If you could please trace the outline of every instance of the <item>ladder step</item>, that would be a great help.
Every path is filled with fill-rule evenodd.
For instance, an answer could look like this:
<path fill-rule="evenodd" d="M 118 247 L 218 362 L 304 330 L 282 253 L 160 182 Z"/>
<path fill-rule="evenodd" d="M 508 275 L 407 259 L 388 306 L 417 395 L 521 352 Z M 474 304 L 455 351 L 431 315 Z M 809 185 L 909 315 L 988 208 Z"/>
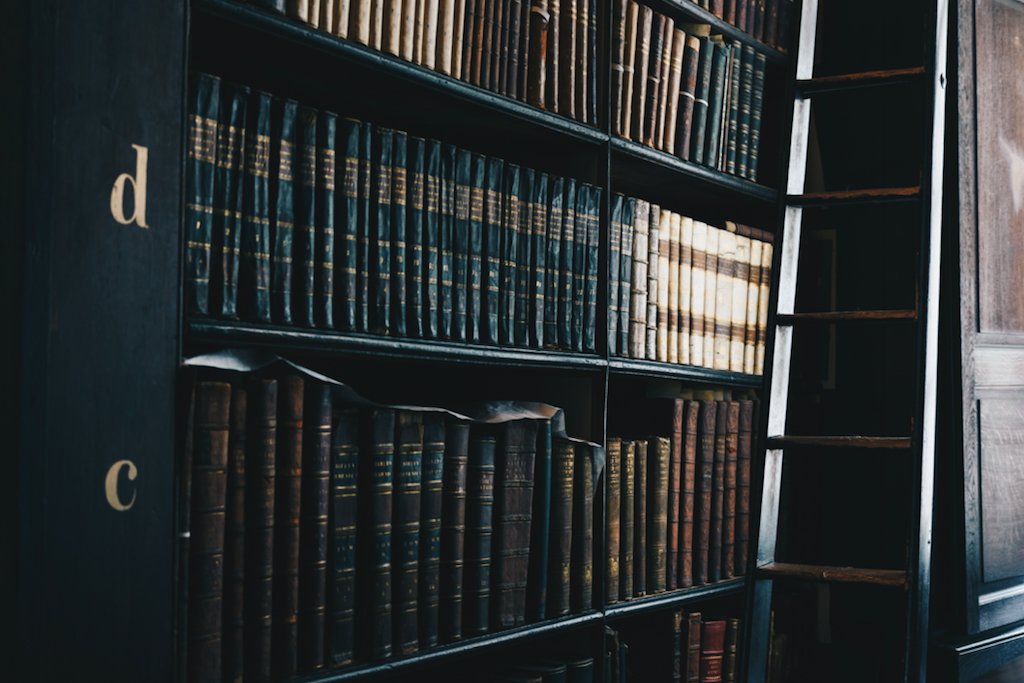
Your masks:
<path fill-rule="evenodd" d="M 776 324 L 782 326 L 790 326 L 798 324 L 828 324 L 846 322 L 886 322 L 902 320 L 916 320 L 917 314 L 915 310 L 886 310 L 884 311 L 850 311 L 784 314 L 777 315 Z"/>
<path fill-rule="evenodd" d="M 770 563 L 757 569 L 759 579 L 790 579 L 826 582 L 837 582 L 889 586 L 905 586 L 907 582 L 907 573 L 902 570 L 890 570 L 810 565 L 787 563 Z"/>
<path fill-rule="evenodd" d="M 849 90 L 866 87 L 894 85 L 923 81 L 925 73 L 924 66 L 911 68 L 866 72 L 799 80 L 796 83 L 797 92 L 802 96 L 818 93 L 843 90 Z"/>
<path fill-rule="evenodd" d="M 801 436 L 781 435 L 768 437 L 766 441 L 767 448 L 778 448 L 791 446 L 851 447 L 877 449 L 909 449 L 912 445 L 912 437 L 881 437 L 859 436 Z"/>
<path fill-rule="evenodd" d="M 920 186 L 901 188 L 886 188 L 814 193 L 787 196 L 787 204 L 791 206 L 801 206 L 806 207 L 905 201 L 917 200 L 920 195 Z"/>

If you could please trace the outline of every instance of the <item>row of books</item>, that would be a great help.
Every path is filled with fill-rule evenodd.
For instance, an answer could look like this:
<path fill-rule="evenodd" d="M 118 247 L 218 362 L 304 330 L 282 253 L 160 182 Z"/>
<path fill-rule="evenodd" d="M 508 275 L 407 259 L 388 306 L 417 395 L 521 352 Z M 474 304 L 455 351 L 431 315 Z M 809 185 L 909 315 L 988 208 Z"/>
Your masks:
<path fill-rule="evenodd" d="M 587 124 L 597 125 L 596 101 L 597 85 L 596 47 L 598 6 L 591 0 L 309 0 L 287 3 L 283 0 L 250 0 L 333 34 L 357 42 L 464 81 Z"/>
<path fill-rule="evenodd" d="M 695 0 L 696 4 L 710 11 L 716 16 L 745 32 L 752 37 L 784 52 L 788 51 L 790 30 L 790 23 L 794 14 L 795 4 L 793 0 Z"/>
<path fill-rule="evenodd" d="M 615 683 L 626 683 L 633 680 L 663 680 L 691 683 L 724 683 L 736 680 L 738 650 L 742 621 L 737 618 L 704 618 L 701 612 L 687 612 L 683 610 L 674 610 L 669 613 L 669 625 L 661 630 L 667 637 L 654 637 L 648 642 L 634 640 L 627 632 L 611 630 L 607 639 L 608 657 L 608 669 L 605 680 Z M 644 661 L 635 661 L 638 656 Z"/>
<path fill-rule="evenodd" d="M 488 632 L 592 609 L 594 446 L 552 434 L 552 420 L 491 417 L 489 424 L 468 421 L 434 409 L 399 409 L 348 405 L 331 385 L 292 371 L 237 375 L 231 382 L 205 377 L 194 385 L 186 458 L 192 467 L 186 488 L 191 494 L 186 667 L 191 681 L 279 680 L 320 669 L 404 654 Z"/>
<path fill-rule="evenodd" d="M 756 181 L 766 60 L 765 55 L 739 42 L 728 44 L 719 36 L 710 36 L 710 26 L 705 24 L 676 24 L 673 19 L 632 0 L 616 0 L 612 73 L 613 133 L 704 166 Z"/>
<path fill-rule="evenodd" d="M 596 351 L 600 188 L 386 128 L 336 116 L 202 74 L 194 78 L 188 166 L 188 301 L 190 314 L 325 329 L 587 352 Z"/>
<path fill-rule="evenodd" d="M 773 248 L 773 234 L 729 221 L 721 228 L 698 221 L 643 200 L 614 195 L 612 207 L 610 248 L 609 351 L 612 355 L 762 375 L 763 371 Z"/>
<path fill-rule="evenodd" d="M 641 438 L 608 438 L 607 449 L 605 600 L 609 603 L 714 582 L 744 574 L 749 546 L 750 481 L 753 429 L 758 403 L 755 399 L 723 400 L 651 399 L 648 407 L 651 424 L 664 424 L 670 436 L 649 436 Z"/>

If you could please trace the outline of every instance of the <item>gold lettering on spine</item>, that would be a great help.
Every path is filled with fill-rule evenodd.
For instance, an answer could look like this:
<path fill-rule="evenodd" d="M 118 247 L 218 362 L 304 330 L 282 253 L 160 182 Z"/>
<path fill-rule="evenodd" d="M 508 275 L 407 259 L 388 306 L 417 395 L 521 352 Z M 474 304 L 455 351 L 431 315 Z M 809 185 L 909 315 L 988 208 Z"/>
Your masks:
<path fill-rule="evenodd" d="M 139 227 L 147 228 L 146 219 L 147 172 L 148 158 L 148 147 L 132 144 L 136 152 L 136 169 L 134 178 L 130 173 L 123 173 L 117 177 L 113 186 L 110 199 L 110 208 L 112 215 L 117 222 L 124 225 L 136 222 Z M 134 198 L 134 209 L 131 216 L 126 217 L 124 213 L 124 195 L 126 182 L 131 182 Z"/>
<path fill-rule="evenodd" d="M 134 481 L 137 477 L 138 471 L 134 463 L 128 460 L 120 460 L 112 465 L 108 471 L 105 480 L 105 489 L 107 501 L 114 510 L 121 511 L 126 511 L 132 507 L 136 499 L 136 492 L 133 491 L 131 500 L 127 504 L 123 504 L 118 496 L 117 489 L 118 480 L 121 470 L 126 467 L 128 468 L 127 476 L 130 481 Z"/>

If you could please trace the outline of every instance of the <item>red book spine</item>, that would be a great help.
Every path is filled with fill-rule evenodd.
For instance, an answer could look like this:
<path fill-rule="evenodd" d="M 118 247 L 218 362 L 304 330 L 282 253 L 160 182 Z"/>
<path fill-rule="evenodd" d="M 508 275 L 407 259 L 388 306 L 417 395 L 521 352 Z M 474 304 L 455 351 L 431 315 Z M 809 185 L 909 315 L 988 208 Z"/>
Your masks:
<path fill-rule="evenodd" d="M 700 401 L 696 482 L 693 576 L 694 586 L 709 582 L 709 549 L 711 529 L 711 515 L 712 481 L 714 458 L 716 412 L 718 405 L 713 401 Z"/>
<path fill-rule="evenodd" d="M 681 487 L 684 413 L 685 403 L 684 399 L 674 399 L 672 415 L 672 433 L 670 458 L 668 502 L 667 570 L 666 585 L 667 590 L 673 590 L 679 587 L 678 579 L 680 527 L 680 499 Z"/>
<path fill-rule="evenodd" d="M 700 683 L 718 683 L 722 681 L 725 630 L 726 626 L 726 620 L 703 621 L 701 625 L 700 652 Z"/>
<path fill-rule="evenodd" d="M 687 588 L 694 585 L 694 547 L 695 491 L 697 464 L 697 446 L 699 402 L 690 400 L 685 403 L 683 420 L 684 424 L 681 488 L 681 515 L 679 535 L 679 572 L 678 587 Z"/>
<path fill-rule="evenodd" d="M 712 483 L 709 548 L 708 582 L 714 582 L 722 579 L 722 543 L 725 464 L 726 440 L 726 431 L 728 402 L 720 401 L 717 405 L 717 409 L 715 429 Z"/>

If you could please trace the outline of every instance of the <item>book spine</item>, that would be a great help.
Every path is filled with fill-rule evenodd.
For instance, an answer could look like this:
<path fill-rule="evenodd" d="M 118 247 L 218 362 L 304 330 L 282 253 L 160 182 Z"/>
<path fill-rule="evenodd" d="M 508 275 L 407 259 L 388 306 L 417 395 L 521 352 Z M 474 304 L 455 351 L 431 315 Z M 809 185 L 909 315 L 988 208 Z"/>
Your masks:
<path fill-rule="evenodd" d="M 704 311 L 703 358 L 701 363 L 703 367 L 714 368 L 714 352 L 717 292 L 719 245 L 719 239 L 722 231 L 708 224 L 705 249 L 705 258 Z"/>
<path fill-rule="evenodd" d="M 654 148 L 658 114 L 662 72 L 663 54 L 665 47 L 664 35 L 666 23 L 666 17 L 659 13 L 654 13 L 651 27 L 649 61 L 645 89 L 645 102 L 643 106 L 641 136 L 637 141 Z"/>
<path fill-rule="evenodd" d="M 495 11 L 498 16 L 497 22 L 500 30 L 496 32 L 496 40 L 497 58 L 491 68 L 496 70 L 496 75 L 492 80 L 492 89 L 503 95 L 507 95 L 508 91 L 509 60 L 510 50 L 510 0 L 494 0 L 496 6 Z"/>
<path fill-rule="evenodd" d="M 703 366 L 705 318 L 704 314 L 706 275 L 706 254 L 708 226 L 700 221 L 693 221 L 691 259 L 690 320 L 690 363 L 695 366 Z"/>
<path fill-rule="evenodd" d="M 530 345 L 536 348 L 544 348 L 545 342 L 546 282 L 547 278 L 547 234 L 548 176 L 540 172 L 536 177 L 531 200 L 532 204 L 532 213 L 531 230 L 532 238 L 531 253 L 532 263 L 529 292 L 532 311 L 528 317 Z"/>
<path fill-rule="evenodd" d="M 748 293 L 750 273 L 751 239 L 737 234 L 736 239 L 736 250 L 731 287 L 732 291 L 731 318 L 729 336 L 729 370 L 735 372 L 743 372 L 747 316 Z"/>
<path fill-rule="evenodd" d="M 762 258 L 760 276 L 760 289 L 758 298 L 757 331 L 755 353 L 754 374 L 759 375 L 763 374 L 765 354 L 765 342 L 767 331 L 769 292 L 772 274 L 773 244 L 765 243 L 762 249 Z"/>
<path fill-rule="evenodd" d="M 648 249 L 650 205 L 647 201 L 636 199 L 633 224 L 632 277 L 630 313 L 629 358 L 643 359 L 645 355 L 646 323 L 647 311 L 648 261 L 649 256 Z"/>
<path fill-rule="evenodd" d="M 609 437 L 606 442 L 607 468 L 605 494 L 605 603 L 610 604 L 618 601 L 620 597 L 620 578 L 619 574 L 621 526 L 621 441 L 618 437 Z"/>
<path fill-rule="evenodd" d="M 437 36 L 436 41 L 436 55 L 434 69 L 448 75 L 452 75 L 452 63 L 453 37 L 455 18 L 455 0 L 440 0 Z"/>
<path fill-rule="evenodd" d="M 243 178 L 243 218 L 242 225 L 239 302 L 242 317 L 257 322 L 270 322 L 270 218 L 269 193 L 270 115 L 271 97 L 267 94 L 260 92 L 250 96 L 246 119 L 246 143 L 245 172 Z"/>
<path fill-rule="evenodd" d="M 331 483 L 329 509 L 330 552 L 329 557 L 329 616 L 326 647 L 326 663 L 333 668 L 354 662 L 354 623 L 356 587 L 356 551 L 358 470 L 359 456 L 358 411 L 354 409 L 339 410 L 333 417 L 334 427 L 331 437 Z"/>
<path fill-rule="evenodd" d="M 469 424 L 459 422 L 453 422 L 447 425 L 445 436 L 442 493 L 439 596 L 440 601 L 438 631 L 440 642 L 452 642 L 462 637 L 463 583 L 466 542 L 467 471 L 469 446 Z"/>
<path fill-rule="evenodd" d="M 540 108 L 546 108 L 547 41 L 548 35 L 548 24 L 550 17 L 547 0 L 531 0 L 530 7 L 530 47 L 528 59 L 527 94 L 527 103 Z"/>
<path fill-rule="evenodd" d="M 653 18 L 653 11 L 648 7 L 641 5 L 638 21 L 635 49 L 631 108 L 629 138 L 637 142 L 641 142 L 645 120 L 644 114 L 646 102 L 646 93 L 649 64 L 649 58 Z"/>
<path fill-rule="evenodd" d="M 317 134 L 318 112 L 308 107 L 299 107 L 296 144 L 299 165 L 295 190 L 295 225 L 293 249 L 293 313 L 296 324 L 305 327 L 312 327 L 316 324 L 315 315 L 316 271 L 316 236 Z"/>
<path fill-rule="evenodd" d="M 689 683 L 700 683 L 701 679 L 700 672 L 701 648 L 701 633 L 702 615 L 698 612 L 687 614 L 686 637 L 687 649 L 686 653 L 687 661 L 686 674 L 681 678 Z"/>
<path fill-rule="evenodd" d="M 499 80 L 498 72 L 499 64 L 499 55 L 498 50 L 500 39 L 500 13 L 502 4 L 500 0 L 485 0 L 485 23 L 481 57 L 482 61 L 481 68 L 481 86 L 493 91 L 497 91 Z"/>
<path fill-rule="evenodd" d="M 623 71 L 622 79 L 623 83 L 620 98 L 616 104 L 620 113 L 619 118 L 619 126 L 617 134 L 625 138 L 630 138 L 632 119 L 632 104 L 634 96 L 633 90 L 635 78 L 638 29 L 640 14 L 640 5 L 634 0 L 625 0 L 624 38 L 622 67 Z"/>
<path fill-rule="evenodd" d="M 737 445 L 736 505 L 735 526 L 734 574 L 743 576 L 746 572 L 749 544 L 751 464 L 752 456 L 752 429 L 754 400 L 739 400 L 739 407 Z"/>
<path fill-rule="evenodd" d="M 613 195 L 611 213 L 609 241 L 608 309 L 608 356 L 618 355 L 617 348 L 619 337 L 619 331 L 620 311 L 619 306 L 620 286 L 622 227 L 622 215 L 624 200 L 623 195 L 617 193 Z"/>
<path fill-rule="evenodd" d="M 575 74 L 576 64 L 577 0 L 560 0 L 560 23 L 559 96 L 559 113 L 571 119 L 577 119 L 576 106 L 576 78 Z"/>
<path fill-rule="evenodd" d="M 697 71 L 695 96 L 691 128 L 689 160 L 695 163 L 704 164 L 709 102 L 712 84 L 712 75 L 715 51 L 715 45 L 707 37 L 701 37 L 700 42 L 700 58 Z"/>
<path fill-rule="evenodd" d="M 700 664 L 700 683 L 716 683 L 722 681 L 725 630 L 726 620 L 713 620 L 711 621 L 703 621 L 701 625 Z"/>
<path fill-rule="evenodd" d="M 738 401 L 729 401 L 726 416 L 726 430 L 724 482 L 722 550 L 722 578 L 731 578 L 736 575 L 735 568 L 735 553 L 737 497 L 738 453 L 738 429 L 740 405 Z"/>
<path fill-rule="evenodd" d="M 669 471 L 671 452 L 671 444 L 668 438 L 652 435 L 648 440 L 648 494 L 649 506 L 647 543 L 648 547 L 647 586 L 649 593 L 660 593 L 666 591 L 668 501 Z"/>
<path fill-rule="evenodd" d="M 214 212 L 214 193 L 217 162 L 217 143 L 220 114 L 220 79 L 206 74 L 198 74 L 190 84 L 190 105 L 189 144 L 187 154 L 187 182 L 186 223 L 189 227 L 187 235 L 186 296 L 187 312 L 196 315 L 207 315 L 209 311 L 211 248 Z"/>
<path fill-rule="evenodd" d="M 597 36 L 598 32 L 597 28 L 599 8 L 596 2 L 591 2 L 589 14 L 588 27 L 587 92 L 585 100 L 588 108 L 587 122 L 596 127 L 599 125 L 597 114 L 597 49 L 598 41 Z"/>
<path fill-rule="evenodd" d="M 687 36 L 682 30 L 675 28 L 673 32 L 669 79 L 666 95 L 667 105 L 665 120 L 664 140 L 660 149 L 674 155 L 676 148 L 676 142 L 679 125 L 680 97 L 684 86 L 683 79 L 683 65 L 686 52 Z"/>
<path fill-rule="evenodd" d="M 733 233 L 723 230 L 718 233 L 718 247 L 714 326 L 713 368 L 721 370 L 729 370 L 730 366 L 733 294 L 732 289 L 734 277 L 736 258 L 737 236 Z"/>
<path fill-rule="evenodd" d="M 576 100 L 575 105 L 576 121 L 591 123 L 588 119 L 590 94 L 588 73 L 590 51 L 591 49 L 589 32 L 590 14 L 593 9 L 590 0 L 576 0 L 576 28 L 575 32 L 576 44 L 576 62 L 573 76 L 576 80 L 575 89 Z"/>
<path fill-rule="evenodd" d="M 635 489 L 636 472 L 635 467 L 635 442 L 626 440 L 621 442 L 620 455 L 620 511 L 619 576 L 618 597 L 623 600 L 631 599 L 634 591 L 634 571 Z"/>
<path fill-rule="evenodd" d="M 724 651 L 722 673 L 722 677 L 723 683 L 731 683 L 736 681 L 737 671 L 738 637 L 740 622 L 738 618 L 730 618 L 726 620 L 726 628 L 724 638 Z"/>
<path fill-rule="evenodd" d="M 462 53 L 462 61 L 464 65 L 462 80 L 480 86 L 481 82 L 480 67 L 482 58 L 483 44 L 485 28 L 484 24 L 485 0 L 468 0 L 465 9 L 466 13 L 464 33 L 465 39 L 461 47 Z"/>
<path fill-rule="evenodd" d="M 666 122 L 670 99 L 674 101 L 675 97 L 669 97 L 669 89 L 672 77 L 672 64 L 675 36 L 675 22 L 670 18 L 666 18 L 664 30 L 661 71 L 661 77 L 657 102 L 657 118 L 653 139 L 653 145 L 656 149 L 665 150 L 666 128 Z"/>
<path fill-rule="evenodd" d="M 710 522 L 708 582 L 714 582 L 720 580 L 722 576 L 723 527 L 724 521 L 724 488 L 726 445 L 726 433 L 729 401 L 718 401 L 716 410 L 715 438 L 712 475 L 712 489 Z"/>
<path fill-rule="evenodd" d="M 274 589 L 272 666 L 276 677 L 284 678 L 293 676 L 297 673 L 298 635 L 297 621 L 298 601 L 298 581 L 300 530 L 303 436 L 304 381 L 301 377 L 290 375 L 281 380 L 278 422 L 278 452 L 276 460 L 276 476 L 274 538 Z"/>
<path fill-rule="evenodd" d="M 362 579 L 357 578 L 357 588 L 364 601 L 361 622 L 366 626 L 357 633 L 364 639 L 366 660 L 375 660 L 392 656 L 392 531 L 394 487 L 395 434 L 396 414 L 391 410 L 372 410 L 367 413 L 367 426 L 364 437 L 366 443 L 364 450 L 370 457 L 359 459 L 364 473 L 359 477 L 367 483 L 366 495 L 360 497 L 360 519 L 357 523 L 364 541 L 360 556 L 372 558 Z"/>
<path fill-rule="evenodd" d="M 452 251 L 453 278 L 452 282 L 453 296 L 452 339 L 459 341 L 467 341 L 469 337 L 467 328 L 469 304 L 470 234 L 472 154 L 459 148 L 456 152 L 455 171 L 455 197 Z"/>
<path fill-rule="evenodd" d="M 587 185 L 585 192 L 579 192 L 580 197 L 586 199 L 585 210 L 587 234 L 586 267 L 585 273 L 586 279 L 586 291 L 584 325 L 583 352 L 596 353 L 597 301 L 599 262 L 601 188 Z M 579 203 L 576 215 L 579 216 Z"/>
<path fill-rule="evenodd" d="M 690 152 L 692 143 L 694 112 L 696 108 L 696 92 L 703 44 L 699 38 L 689 34 L 685 39 L 683 57 L 681 82 L 678 103 L 676 144 L 673 152 L 680 158 L 684 160 L 690 160 Z"/>
<path fill-rule="evenodd" d="M 390 297 L 390 333 L 397 336 L 405 336 L 407 331 L 407 268 L 408 258 L 407 217 L 408 184 L 407 167 L 408 135 L 404 132 L 395 130 L 392 134 L 392 141 L 390 221 L 390 277 L 389 281 Z"/>
<path fill-rule="evenodd" d="M 467 637 L 487 632 L 490 609 L 490 581 L 492 561 L 492 521 L 494 501 L 497 438 L 474 434 L 470 440 L 466 495 L 466 522 L 465 561 L 463 591 L 463 632 Z"/>
<path fill-rule="evenodd" d="M 277 101 L 274 108 L 271 171 L 276 177 L 272 184 L 273 200 L 271 287 L 272 318 L 276 323 L 289 324 L 293 323 L 291 306 L 293 273 L 294 205 L 294 189 L 296 149 L 295 126 L 298 104 L 292 100 Z"/>
<path fill-rule="evenodd" d="M 325 622 L 326 607 L 328 539 L 332 416 L 332 403 L 329 385 L 310 382 L 305 385 L 300 518 L 298 621 L 299 669 L 304 672 L 318 670 L 324 667 Z"/>
<path fill-rule="evenodd" d="M 647 359 L 652 360 L 658 359 L 658 339 L 660 288 L 659 284 L 660 250 L 662 238 L 667 242 L 667 234 L 663 234 L 661 219 L 662 211 L 660 206 L 652 203 L 649 219 L 648 230 L 648 259 L 647 312 L 645 320 L 644 354 Z"/>
<path fill-rule="evenodd" d="M 520 204 L 519 200 L 520 188 L 520 168 L 513 164 L 507 164 L 504 176 L 504 203 L 502 236 L 503 242 L 501 256 L 502 260 L 501 279 L 499 297 L 499 342 L 505 345 L 513 345 L 515 341 L 516 292 L 519 240 Z"/>
<path fill-rule="evenodd" d="M 763 244 L 760 240 L 752 239 L 750 250 L 750 264 L 747 284 L 746 319 L 744 338 L 743 372 L 747 374 L 753 374 L 756 349 L 761 273 L 761 265 L 763 254 Z"/>
<path fill-rule="evenodd" d="M 407 307 L 407 332 L 410 336 L 421 337 L 425 336 L 424 316 L 425 310 L 424 299 L 425 291 L 424 226 L 424 217 L 426 182 L 425 166 L 426 154 L 426 141 L 421 138 L 409 136 L 408 141 L 407 159 L 409 168 L 407 179 L 409 183 L 406 207 L 407 216 L 406 243 L 407 260 L 405 265 L 407 289 L 406 301 Z"/>
<path fill-rule="evenodd" d="M 337 116 L 330 112 L 323 112 L 317 131 L 316 216 L 316 261 L 317 325 L 325 329 L 334 329 L 334 276 L 336 264 L 335 253 L 335 207 Z"/>
<path fill-rule="evenodd" d="M 559 97 L 560 87 L 559 83 L 561 26 L 560 21 L 561 17 L 560 0 L 548 0 L 548 11 L 549 15 L 547 28 L 546 51 L 545 107 L 549 111 L 557 113 L 563 113 Z"/>
<path fill-rule="evenodd" d="M 549 546 L 549 566 L 547 612 L 550 618 L 568 615 L 570 610 L 570 591 L 572 571 L 571 558 L 572 554 L 573 500 L 574 465 L 575 459 L 573 442 L 563 439 L 555 439 L 553 446 L 551 501 L 551 516 Z"/>
<path fill-rule="evenodd" d="M 421 414 L 400 410 L 396 415 L 392 546 L 391 564 L 393 597 L 395 602 L 393 630 L 394 641 L 393 650 L 394 654 L 409 654 L 419 649 L 418 622 L 418 587 L 423 445 L 423 423 Z"/>
<path fill-rule="evenodd" d="M 749 158 L 753 85 L 754 50 L 752 46 L 744 45 L 742 54 L 740 84 L 740 92 L 738 122 L 738 136 L 736 174 L 746 178 Z"/>
<path fill-rule="evenodd" d="M 680 239 L 681 221 L 680 216 L 675 213 L 670 213 L 667 219 L 669 225 L 668 236 L 668 294 L 667 315 L 668 340 L 667 359 L 670 363 L 680 363 L 679 351 L 680 347 L 679 341 L 681 324 L 680 305 L 680 253 L 681 243 Z"/>
<path fill-rule="evenodd" d="M 780 0 L 778 24 L 775 47 L 785 54 L 789 52 L 792 18 L 795 14 L 795 4 L 794 0 Z"/>
<path fill-rule="evenodd" d="M 371 274 L 375 269 L 370 255 L 373 215 L 372 211 L 373 175 L 372 144 L 374 139 L 373 128 L 370 124 L 363 124 L 359 134 L 359 185 L 357 239 L 357 332 L 370 332 L 369 314 L 371 306 Z"/>
<path fill-rule="evenodd" d="M 228 453 L 227 459 L 225 517 L 223 616 L 223 680 L 234 683 L 244 680 L 244 630 L 245 626 L 244 603 L 245 571 L 245 461 L 247 394 L 244 389 L 233 388 L 230 397 Z"/>
<path fill-rule="evenodd" d="M 708 96 L 706 134 L 703 162 L 705 166 L 718 169 L 719 140 L 721 132 L 724 97 L 726 93 L 726 76 L 730 48 L 724 45 L 712 44 L 713 54 L 710 88 Z"/>
<path fill-rule="evenodd" d="M 572 554 L 571 561 L 572 573 L 570 593 L 570 605 L 572 612 L 584 612 L 593 609 L 593 507 L 594 499 L 593 454 L 589 446 L 579 444 L 576 448 L 576 463 L 574 471 Z"/>
<path fill-rule="evenodd" d="M 520 55 L 520 48 L 522 25 L 522 0 L 510 0 L 508 11 L 508 50 L 506 85 L 504 92 L 508 97 L 516 99 L 519 87 L 520 60 L 526 57 Z"/>
<path fill-rule="evenodd" d="M 472 4 L 472 0 L 456 0 L 453 29 L 452 46 L 452 69 L 451 74 L 453 78 L 460 79 L 464 79 L 463 72 L 463 48 L 466 38 L 469 34 L 466 24 L 467 6 Z"/>
<path fill-rule="evenodd" d="M 521 13 L 519 39 L 519 69 L 517 87 L 514 97 L 520 101 L 527 102 L 528 80 L 528 75 L 530 55 L 530 42 L 531 4 L 530 0 L 523 0 L 519 9 Z"/>
<path fill-rule="evenodd" d="M 439 612 L 440 560 L 443 494 L 443 474 L 446 430 L 443 418 L 437 414 L 425 414 L 423 418 L 423 439 L 421 491 L 418 598 L 419 602 L 419 645 L 423 650 L 438 644 L 439 626 Z"/>
<path fill-rule="evenodd" d="M 633 591 L 631 597 L 641 597 L 647 594 L 647 532 L 648 490 L 648 444 L 646 440 L 629 441 L 633 453 L 634 469 L 634 503 L 632 519 L 633 532 L 632 537 L 633 544 L 632 559 Z"/>
<path fill-rule="evenodd" d="M 423 34 L 420 63 L 427 69 L 435 69 L 437 61 L 437 51 L 439 32 L 439 0 L 423 0 Z"/>
<path fill-rule="evenodd" d="M 217 129 L 216 167 L 213 194 L 213 229 L 211 247 L 209 314 L 237 320 L 237 300 L 242 212 L 241 180 L 244 160 L 246 102 L 249 95 L 248 87 L 224 85 L 221 89 L 220 118 Z"/>
<path fill-rule="evenodd" d="M 222 673 L 222 628 L 224 538 L 231 388 L 229 384 L 216 382 L 201 382 L 196 385 L 194 438 L 192 470 L 191 521 L 190 531 L 195 539 L 191 547 L 189 573 L 191 585 L 189 590 L 188 667 L 189 679 L 193 681 L 220 681 Z"/>
<path fill-rule="evenodd" d="M 531 290 L 532 275 L 531 270 L 531 260 L 534 205 L 533 196 L 536 179 L 534 171 L 528 168 L 522 168 L 519 199 L 518 249 L 516 257 L 514 339 L 516 346 L 528 346 L 530 334 Z"/>
<path fill-rule="evenodd" d="M 544 346 L 548 348 L 557 348 L 569 346 L 564 342 L 559 340 L 559 327 L 558 308 L 560 295 L 563 228 L 563 205 L 565 180 L 561 177 L 551 176 L 550 181 L 550 200 L 547 217 L 547 268 L 544 303 Z"/>
<path fill-rule="evenodd" d="M 626 358 L 629 354 L 630 317 L 632 294 L 633 251 L 634 235 L 634 221 L 636 200 L 630 197 L 625 199 L 623 207 L 622 220 L 622 234 L 620 250 L 621 261 L 620 266 L 619 302 L 619 321 L 618 325 L 619 337 L 617 346 L 618 354 Z"/>
<path fill-rule="evenodd" d="M 681 216 L 679 220 L 680 226 L 679 230 L 680 240 L 679 254 L 678 299 L 679 300 L 677 326 L 679 330 L 678 360 L 680 364 L 690 364 L 691 314 L 692 257 L 693 239 L 693 219 Z"/>
<path fill-rule="evenodd" d="M 737 42 L 731 46 L 731 62 L 728 110 L 728 118 L 726 139 L 725 162 L 724 170 L 730 174 L 736 175 L 737 152 L 740 101 L 741 95 L 742 54 L 743 50 L 742 44 Z"/>
<path fill-rule="evenodd" d="M 454 249 L 456 197 L 457 190 L 456 175 L 457 150 L 453 145 L 443 144 L 441 154 L 440 195 L 438 225 L 438 241 L 440 252 L 440 260 L 439 275 L 440 279 L 439 298 L 440 302 L 439 319 L 439 331 L 441 339 L 453 339 L 455 300 L 454 285 L 456 281 L 455 274 Z"/>
<path fill-rule="evenodd" d="M 558 335 L 561 347 L 566 350 L 574 349 L 574 328 L 573 321 L 576 314 L 574 308 L 574 286 L 576 239 L 576 180 L 567 178 L 565 184 L 562 208 L 563 212 L 562 245 L 561 251 L 560 284 L 558 290 L 558 314 L 559 326 Z"/>
<path fill-rule="evenodd" d="M 700 401 L 698 443 L 695 486 L 696 490 L 694 534 L 693 585 L 701 585 L 710 581 L 709 575 L 712 505 L 712 488 L 715 451 L 715 435 L 717 404 L 713 401 Z"/>
<path fill-rule="evenodd" d="M 679 575 L 677 584 L 679 588 L 688 588 L 694 585 L 694 565 L 693 548 L 697 462 L 697 431 L 700 406 L 698 401 L 686 400 L 683 411 L 682 457 L 679 544 Z"/>
<path fill-rule="evenodd" d="M 494 345 L 499 344 L 500 288 L 502 265 L 501 261 L 502 245 L 502 175 L 503 163 L 500 159 L 492 157 L 487 159 L 487 168 L 482 252 L 483 256 L 483 290 L 481 330 L 482 342 Z"/>
<path fill-rule="evenodd" d="M 533 481 L 532 517 L 529 550 L 529 564 L 526 591 L 526 618 L 532 621 L 543 621 L 547 615 L 549 530 L 551 526 L 552 472 L 552 446 L 551 421 L 547 419 L 537 421 L 536 454 Z"/>
<path fill-rule="evenodd" d="M 468 266 L 467 287 L 467 341 L 481 342 L 482 312 L 483 260 L 483 230 L 485 203 L 485 185 L 487 158 L 475 153 L 472 157 L 469 204 Z"/>
<path fill-rule="evenodd" d="M 667 537 L 666 590 L 675 590 L 678 586 L 680 499 L 683 439 L 683 424 L 685 403 L 683 399 L 675 399 L 672 404 L 672 435 L 670 443 L 668 482 L 668 516 Z"/>
<path fill-rule="evenodd" d="M 340 256 L 339 275 L 339 294 L 335 297 L 338 326 L 345 331 L 355 331 L 357 327 L 357 310 L 358 236 L 357 229 L 359 218 L 359 140 L 362 123 L 352 119 L 340 119 L 338 152 L 341 175 L 336 210 L 337 219 L 340 224 L 338 232 L 341 242 L 337 252 Z"/>
<path fill-rule="evenodd" d="M 424 216 L 424 332 L 428 338 L 437 338 L 440 333 L 440 294 L 439 290 L 440 274 L 440 235 L 439 224 L 440 220 L 441 144 L 435 139 L 427 142 L 426 165 L 426 182 Z"/>
<path fill-rule="evenodd" d="M 378 334 L 390 334 L 391 284 L 391 244 L 392 188 L 393 130 L 375 127 L 376 153 L 373 166 L 372 213 L 376 218 L 375 225 L 371 227 L 370 269 L 372 302 L 370 320 L 371 330 Z"/>
<path fill-rule="evenodd" d="M 655 330 L 653 348 L 647 349 L 654 352 L 654 357 L 661 362 L 676 362 L 669 359 L 674 355 L 669 353 L 669 339 L 674 323 L 670 326 L 670 302 L 672 275 L 670 271 L 671 253 L 671 222 L 669 212 L 659 210 L 658 223 L 657 254 L 651 240 L 650 270 L 654 275 L 655 290 L 649 294 L 649 311 L 654 313 L 654 324 Z M 653 300 L 654 306 L 650 305 Z"/>
<path fill-rule="evenodd" d="M 351 0 L 335 0 L 334 6 L 333 34 L 342 38 L 349 38 L 349 33 L 351 4 Z"/>
<path fill-rule="evenodd" d="M 753 182 L 757 177 L 758 154 L 760 135 L 762 106 L 763 105 L 764 74 L 766 63 L 766 58 L 764 54 L 758 53 L 755 57 L 753 76 L 753 86 L 751 104 L 750 136 L 747 173 L 746 177 Z"/>
<path fill-rule="evenodd" d="M 671 680 L 674 682 L 681 681 L 682 665 L 682 660 L 683 614 L 682 610 L 675 610 L 670 614 L 671 624 L 671 632 L 670 636 L 671 644 L 670 666 L 671 672 Z"/>

